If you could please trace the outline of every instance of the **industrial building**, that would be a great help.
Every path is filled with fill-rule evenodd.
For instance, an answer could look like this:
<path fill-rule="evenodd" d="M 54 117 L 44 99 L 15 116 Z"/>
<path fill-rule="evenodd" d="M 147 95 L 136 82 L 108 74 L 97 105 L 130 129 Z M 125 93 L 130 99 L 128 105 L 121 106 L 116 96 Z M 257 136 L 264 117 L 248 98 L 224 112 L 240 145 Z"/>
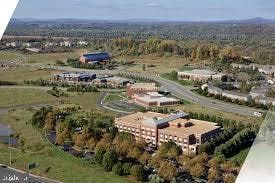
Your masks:
<path fill-rule="evenodd" d="M 134 83 L 131 80 L 119 77 L 113 76 L 107 76 L 105 77 L 98 77 L 97 79 L 93 80 L 93 84 L 100 85 L 107 85 L 115 87 L 124 87 L 128 84 Z"/>
<path fill-rule="evenodd" d="M 65 82 L 90 82 L 95 79 L 96 79 L 96 74 L 85 73 L 83 72 L 77 72 L 73 73 L 65 72 L 67 73 L 58 74 L 54 74 L 54 81 Z"/>
<path fill-rule="evenodd" d="M 188 114 L 180 111 L 174 113 L 168 114 L 164 114 L 152 112 L 146 112 L 144 113 L 140 112 L 115 119 L 115 125 L 118 129 L 119 132 L 126 132 L 130 133 L 134 135 L 136 140 L 142 140 L 146 142 L 155 146 L 159 146 L 164 142 L 172 141 L 181 147 L 183 152 L 187 154 L 192 153 L 196 153 L 199 145 L 212 138 L 218 134 L 222 128 L 215 123 L 204 121 L 192 119 L 191 120 Z"/>

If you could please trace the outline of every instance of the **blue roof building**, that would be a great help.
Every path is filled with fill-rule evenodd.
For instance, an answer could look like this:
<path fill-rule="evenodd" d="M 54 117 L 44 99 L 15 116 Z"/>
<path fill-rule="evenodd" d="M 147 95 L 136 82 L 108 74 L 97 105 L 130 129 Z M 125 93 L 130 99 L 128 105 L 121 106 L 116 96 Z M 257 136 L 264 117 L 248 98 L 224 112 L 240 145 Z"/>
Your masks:
<path fill-rule="evenodd" d="M 84 54 L 84 55 L 80 57 L 79 61 L 83 63 L 98 62 L 105 62 L 110 60 L 110 57 L 108 53 L 106 52 L 96 52 L 98 53 L 94 53 Z"/>

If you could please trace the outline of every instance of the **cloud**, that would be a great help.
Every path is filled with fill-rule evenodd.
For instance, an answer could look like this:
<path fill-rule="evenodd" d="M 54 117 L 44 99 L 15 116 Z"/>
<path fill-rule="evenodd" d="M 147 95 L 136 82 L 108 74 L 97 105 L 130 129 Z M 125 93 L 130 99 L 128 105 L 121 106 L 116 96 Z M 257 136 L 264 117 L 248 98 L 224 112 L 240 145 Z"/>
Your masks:
<path fill-rule="evenodd" d="M 161 5 L 158 3 L 154 2 L 150 2 L 146 4 L 145 5 L 145 6 L 150 7 L 159 7 Z"/>

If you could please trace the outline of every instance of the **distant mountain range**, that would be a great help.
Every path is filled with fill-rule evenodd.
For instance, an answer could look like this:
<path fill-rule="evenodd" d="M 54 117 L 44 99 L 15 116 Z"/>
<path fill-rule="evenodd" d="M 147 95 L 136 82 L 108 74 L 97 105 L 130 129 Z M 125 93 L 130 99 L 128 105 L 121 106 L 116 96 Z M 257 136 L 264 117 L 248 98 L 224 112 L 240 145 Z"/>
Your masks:
<path fill-rule="evenodd" d="M 63 19 L 45 19 L 25 18 L 15 18 L 11 19 L 10 23 L 38 23 L 65 24 L 73 24 L 104 23 L 176 23 L 195 24 L 199 23 L 212 24 L 275 24 L 275 20 L 273 19 L 267 19 L 259 17 L 254 18 L 241 20 L 234 20 L 214 21 L 176 21 L 170 20 L 150 19 L 139 19 L 119 20 L 106 20 L 86 19 L 75 19 L 71 18 Z"/>

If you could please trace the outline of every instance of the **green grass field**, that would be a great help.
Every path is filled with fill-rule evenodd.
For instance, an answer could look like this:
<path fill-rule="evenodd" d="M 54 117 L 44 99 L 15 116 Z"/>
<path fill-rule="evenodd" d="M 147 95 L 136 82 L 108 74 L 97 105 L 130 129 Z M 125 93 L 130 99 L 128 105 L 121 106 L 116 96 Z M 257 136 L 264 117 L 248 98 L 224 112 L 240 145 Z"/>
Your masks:
<path fill-rule="evenodd" d="M 150 73 L 156 73 L 158 74 L 169 73 L 173 71 L 179 71 L 185 69 L 186 69 L 186 64 L 191 64 L 193 68 L 194 67 L 200 67 L 208 62 L 204 60 L 193 60 L 192 62 L 190 58 L 171 57 L 167 57 L 147 56 L 131 57 L 127 56 L 129 57 L 117 58 L 117 60 L 121 60 L 134 61 L 135 65 L 126 69 L 127 71 L 132 72 L 144 72 L 143 69 L 143 64 L 145 64 L 146 68 L 145 72 Z M 190 69 L 191 67 L 187 68 Z"/>
<path fill-rule="evenodd" d="M 99 92 L 97 93 L 69 93 L 69 97 L 66 97 L 62 99 L 63 101 L 71 103 L 78 105 L 82 108 L 87 110 L 91 109 L 95 109 L 96 107 L 96 103 L 98 98 L 100 94 Z"/>
<path fill-rule="evenodd" d="M 109 102 L 123 100 L 127 100 L 126 96 L 120 93 L 109 93 L 105 98 L 104 102 L 105 100 L 105 102 Z"/>
<path fill-rule="evenodd" d="M 15 61 L 18 57 L 18 53 L 17 53 L 13 51 L 0 51 L 0 61 Z"/>
<path fill-rule="evenodd" d="M 80 159 L 74 157 L 64 152 L 56 147 L 49 144 L 47 140 L 43 138 L 41 133 L 40 133 L 29 124 L 29 122 L 34 111 L 29 109 L 30 110 L 16 110 L 9 113 L 5 116 L 3 120 L 19 133 L 21 133 L 25 140 L 25 145 L 23 146 L 24 152 L 20 150 L 12 150 L 12 159 L 13 163 L 12 166 L 23 170 L 27 171 L 27 167 L 28 163 L 35 162 L 39 164 L 36 168 L 32 170 L 32 173 L 47 177 L 65 182 L 71 183 L 78 182 L 90 182 L 103 183 L 108 182 L 117 183 L 128 182 L 127 178 L 120 177 L 111 173 L 107 173 L 100 167 L 96 165 L 90 164 Z M 0 147 L 0 162 L 4 164 L 8 164 L 9 158 L 9 151 L 5 145 L 1 144 Z M 48 169 L 48 172 L 44 171 Z"/>
<path fill-rule="evenodd" d="M 8 107 L 13 107 L 25 105 L 36 104 L 46 104 L 51 103 L 56 101 L 56 97 L 47 94 L 46 90 L 35 89 L 31 89 L 25 88 L 27 89 L 11 88 L 0 88 L 0 106 L 1 108 Z"/>
<path fill-rule="evenodd" d="M 44 88 L 45 87 L 39 87 L 42 89 L 24 88 L 0 88 L 0 108 L 10 107 L 23 106 L 34 104 L 52 104 L 60 102 L 76 104 L 87 110 L 96 108 L 96 102 L 99 96 L 99 93 L 72 93 L 68 92 L 68 97 L 55 97 L 47 93 L 48 87 Z"/>
<path fill-rule="evenodd" d="M 16 67 L 7 69 L 5 69 L 1 70 L 0 75 L 0 80 L 5 81 L 13 81 L 18 83 L 21 84 L 25 81 L 23 80 L 36 80 L 41 78 L 46 79 L 50 79 L 54 76 L 51 76 L 55 73 L 59 73 L 61 71 L 58 71 L 50 69 L 38 69 L 27 66 L 22 66 L 24 65 Z"/>
<path fill-rule="evenodd" d="M 36 63 L 49 64 L 53 64 L 58 60 L 65 62 L 68 58 L 77 58 L 80 56 L 75 52 L 67 52 L 65 53 L 51 53 L 43 54 L 45 53 L 37 54 L 26 54 L 26 59 L 28 63 Z"/>

